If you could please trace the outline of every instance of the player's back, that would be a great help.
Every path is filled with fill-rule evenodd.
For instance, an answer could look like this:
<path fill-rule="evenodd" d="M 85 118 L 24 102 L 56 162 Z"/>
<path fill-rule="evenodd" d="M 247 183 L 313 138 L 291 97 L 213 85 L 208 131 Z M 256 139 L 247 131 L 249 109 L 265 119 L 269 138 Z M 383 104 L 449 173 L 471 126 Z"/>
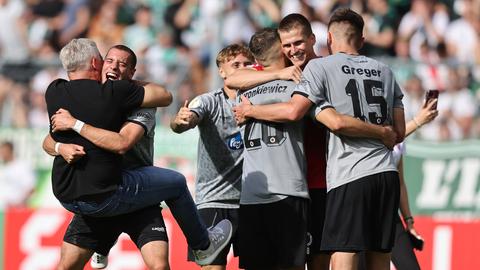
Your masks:
<path fill-rule="evenodd" d="M 246 124 L 242 132 L 245 146 L 242 185 L 241 203 L 245 204 L 274 202 L 289 196 L 294 196 L 308 198 L 308 191 L 305 178 L 305 172 L 306 166 L 303 148 L 303 137 L 302 122 L 276 123 L 251 119 Z M 257 86 L 242 93 L 254 104 L 269 104 L 289 101 L 295 86 L 294 82 L 277 80 Z"/>
<path fill-rule="evenodd" d="M 391 70 L 384 64 L 376 60 L 363 56 L 338 53 L 321 59 L 312 60 L 305 70 L 305 78 L 310 81 L 316 80 L 315 87 L 323 89 L 321 95 L 325 97 L 326 103 L 320 102 L 317 110 L 323 106 L 333 106 L 337 112 L 355 117 L 364 121 L 379 125 L 393 125 L 393 107 L 402 107 L 401 102 L 402 94 L 394 78 Z M 328 190 L 368 175 L 384 171 L 396 170 L 389 150 L 378 139 L 357 138 L 338 135 L 330 133 L 328 148 L 327 177 Z M 321 76 L 312 76 L 312 70 Z"/>

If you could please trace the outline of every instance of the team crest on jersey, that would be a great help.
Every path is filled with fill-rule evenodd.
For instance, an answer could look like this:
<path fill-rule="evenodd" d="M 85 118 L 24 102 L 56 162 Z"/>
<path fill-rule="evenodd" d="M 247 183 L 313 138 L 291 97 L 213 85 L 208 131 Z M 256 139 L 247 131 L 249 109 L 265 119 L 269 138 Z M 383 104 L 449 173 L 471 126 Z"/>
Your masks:
<path fill-rule="evenodd" d="M 201 103 L 201 101 L 200 97 L 198 97 L 194 98 L 188 105 L 188 109 L 189 108 L 191 109 L 200 107 Z"/>
<path fill-rule="evenodd" d="M 243 149 L 243 141 L 240 132 L 238 132 L 234 134 L 228 137 L 227 137 L 226 141 L 228 146 L 231 150 L 236 150 Z"/>

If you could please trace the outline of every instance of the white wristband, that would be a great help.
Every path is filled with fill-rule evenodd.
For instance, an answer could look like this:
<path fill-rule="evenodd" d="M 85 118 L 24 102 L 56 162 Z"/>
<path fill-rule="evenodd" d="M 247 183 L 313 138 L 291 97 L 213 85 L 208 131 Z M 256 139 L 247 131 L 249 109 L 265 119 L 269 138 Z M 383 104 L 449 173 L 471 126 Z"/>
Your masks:
<path fill-rule="evenodd" d="M 83 129 L 84 123 L 85 122 L 78 120 L 76 120 L 76 121 L 72 129 L 76 132 L 80 134 L 82 127 Z"/>
<path fill-rule="evenodd" d="M 55 153 L 59 154 L 59 148 L 62 143 L 58 142 L 56 142 L 54 147 Z"/>

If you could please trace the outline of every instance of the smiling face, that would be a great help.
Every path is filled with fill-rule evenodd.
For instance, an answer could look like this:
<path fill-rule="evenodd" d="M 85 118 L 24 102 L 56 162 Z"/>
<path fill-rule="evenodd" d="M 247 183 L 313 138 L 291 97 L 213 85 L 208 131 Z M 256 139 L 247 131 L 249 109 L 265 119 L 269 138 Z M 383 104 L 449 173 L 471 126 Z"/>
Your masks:
<path fill-rule="evenodd" d="M 282 51 L 284 54 L 293 64 L 302 68 L 306 65 L 308 61 L 315 57 L 313 47 L 315 43 L 315 37 L 312 33 L 310 36 L 305 36 L 302 32 L 300 27 L 295 27 L 288 31 L 279 31 L 279 35 L 282 43 Z"/>
<path fill-rule="evenodd" d="M 102 71 L 102 82 L 104 82 L 108 79 L 113 80 L 120 80 L 124 79 L 127 80 L 132 79 L 135 72 L 135 68 L 132 63 L 130 59 L 130 53 L 126 51 L 115 48 L 111 48 L 105 57 L 103 66 Z"/>
<path fill-rule="evenodd" d="M 219 68 L 219 72 L 222 78 L 224 79 L 231 75 L 235 70 L 245 68 L 253 64 L 253 61 L 246 56 L 242 54 L 238 54 L 238 55 L 232 58 L 225 62 L 220 64 Z"/>

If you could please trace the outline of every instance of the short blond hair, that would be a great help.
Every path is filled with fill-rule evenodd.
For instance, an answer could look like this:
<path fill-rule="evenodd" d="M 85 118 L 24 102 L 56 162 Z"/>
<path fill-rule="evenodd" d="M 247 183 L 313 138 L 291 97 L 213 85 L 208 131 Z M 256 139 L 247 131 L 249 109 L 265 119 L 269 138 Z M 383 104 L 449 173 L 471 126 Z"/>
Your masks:
<path fill-rule="evenodd" d="M 216 58 L 216 63 L 217 67 L 220 67 L 220 64 L 227 62 L 239 55 L 242 55 L 246 57 L 253 62 L 254 62 L 254 57 L 250 51 L 247 47 L 241 44 L 232 44 L 222 49 L 218 54 Z"/>

